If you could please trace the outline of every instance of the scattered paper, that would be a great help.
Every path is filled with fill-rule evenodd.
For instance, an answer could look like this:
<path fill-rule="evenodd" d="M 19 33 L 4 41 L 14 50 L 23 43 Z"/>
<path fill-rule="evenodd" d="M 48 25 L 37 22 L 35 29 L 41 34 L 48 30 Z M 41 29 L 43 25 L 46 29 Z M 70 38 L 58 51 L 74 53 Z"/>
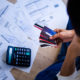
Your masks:
<path fill-rule="evenodd" d="M 2 67 L 3 67 L 0 61 L 0 80 L 15 80 L 11 73 L 9 71 L 5 71 Z"/>
<path fill-rule="evenodd" d="M 68 16 L 66 10 L 66 8 L 62 1 L 63 0 L 16 0 L 18 1 L 14 4 L 12 4 L 5 0 L 0 0 L 0 60 L 1 60 L 0 64 L 5 67 L 1 67 L 6 71 L 10 71 L 13 67 L 14 66 L 10 66 L 5 63 L 2 59 L 4 57 L 2 57 L 4 53 L 6 53 L 7 48 L 9 45 L 14 46 L 22 47 L 31 48 L 32 51 L 31 56 L 31 66 L 29 68 L 25 68 L 15 67 L 21 70 L 26 72 L 30 72 L 31 68 L 36 56 L 39 45 L 39 36 L 41 31 L 34 27 L 34 23 L 37 23 L 43 26 L 46 26 L 52 29 L 59 28 L 65 29 L 68 21 Z"/>
<path fill-rule="evenodd" d="M 68 16 L 66 10 L 66 8 L 62 0 L 22 0 L 20 1 L 18 0 L 16 4 L 21 5 L 19 6 L 24 6 L 26 13 L 28 13 L 31 17 L 31 18 L 34 22 L 35 24 L 35 22 L 40 24 L 44 26 L 44 25 L 49 27 L 53 29 L 58 28 L 60 28 L 65 29 L 68 21 Z"/>

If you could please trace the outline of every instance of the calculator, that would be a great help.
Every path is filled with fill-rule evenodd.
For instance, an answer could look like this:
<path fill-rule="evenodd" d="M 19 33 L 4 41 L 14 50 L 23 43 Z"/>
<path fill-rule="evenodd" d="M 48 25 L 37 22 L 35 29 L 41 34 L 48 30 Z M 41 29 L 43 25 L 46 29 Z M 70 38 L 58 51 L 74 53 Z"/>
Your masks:
<path fill-rule="evenodd" d="M 31 58 L 31 49 L 30 48 L 26 48 L 18 47 L 8 46 L 6 58 L 6 63 L 10 65 L 18 66 L 29 67 L 30 66 Z"/>

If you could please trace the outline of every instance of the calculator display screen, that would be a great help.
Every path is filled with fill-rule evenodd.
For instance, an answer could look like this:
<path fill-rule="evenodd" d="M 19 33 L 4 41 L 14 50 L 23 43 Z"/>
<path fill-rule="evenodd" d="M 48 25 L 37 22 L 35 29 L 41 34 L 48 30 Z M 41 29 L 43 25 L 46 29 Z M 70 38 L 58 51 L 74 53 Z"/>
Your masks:
<path fill-rule="evenodd" d="M 11 63 L 12 51 L 13 51 L 11 47 L 9 50 L 9 55 L 8 59 L 9 57 L 8 63 Z"/>

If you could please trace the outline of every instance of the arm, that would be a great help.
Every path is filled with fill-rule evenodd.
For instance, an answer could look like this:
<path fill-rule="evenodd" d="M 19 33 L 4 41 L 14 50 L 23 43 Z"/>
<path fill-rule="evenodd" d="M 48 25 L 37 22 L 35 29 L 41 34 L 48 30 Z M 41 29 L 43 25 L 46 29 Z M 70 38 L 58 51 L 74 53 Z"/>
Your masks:
<path fill-rule="evenodd" d="M 69 47 L 67 51 L 66 57 L 61 69 L 60 75 L 65 76 L 70 76 L 72 73 L 73 75 L 73 73 L 75 70 L 75 60 L 79 55 L 80 57 L 80 38 L 79 37 L 75 35 L 72 41 L 72 42 Z"/>
<path fill-rule="evenodd" d="M 65 76 L 70 76 L 75 70 L 75 58 L 72 56 L 68 54 L 72 53 L 69 51 L 67 51 L 67 54 L 64 62 L 61 69 L 60 75 Z"/>

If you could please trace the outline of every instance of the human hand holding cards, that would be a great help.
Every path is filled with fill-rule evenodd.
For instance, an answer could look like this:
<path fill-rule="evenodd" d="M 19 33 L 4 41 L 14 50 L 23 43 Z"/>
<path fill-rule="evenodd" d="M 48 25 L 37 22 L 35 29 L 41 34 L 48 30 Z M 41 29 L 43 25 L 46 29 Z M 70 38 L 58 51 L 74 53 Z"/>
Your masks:
<path fill-rule="evenodd" d="M 45 26 L 43 27 L 37 24 L 34 25 L 34 26 L 39 29 L 42 30 L 39 38 L 41 48 L 42 47 L 55 46 L 57 46 L 60 40 L 59 38 L 55 39 L 50 39 L 50 37 L 55 35 L 56 34 L 58 33 Z"/>
<path fill-rule="evenodd" d="M 42 31 L 41 32 L 39 39 L 41 44 L 41 47 L 50 46 L 57 45 L 56 40 L 50 40 L 49 38 L 57 33 L 47 27 L 44 27 Z"/>

